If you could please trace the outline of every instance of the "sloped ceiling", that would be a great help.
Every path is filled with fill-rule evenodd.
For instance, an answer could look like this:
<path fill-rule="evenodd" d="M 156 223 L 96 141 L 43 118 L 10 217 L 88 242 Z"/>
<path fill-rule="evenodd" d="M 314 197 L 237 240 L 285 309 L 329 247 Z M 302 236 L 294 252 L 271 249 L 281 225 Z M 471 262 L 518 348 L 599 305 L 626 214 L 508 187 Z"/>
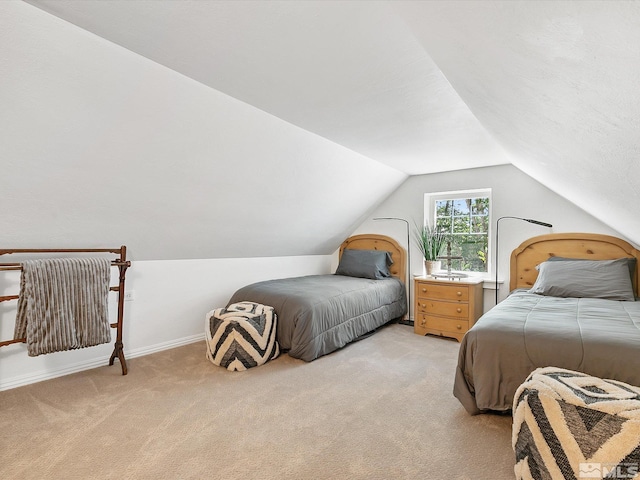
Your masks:
<path fill-rule="evenodd" d="M 0 6 L 0 137 L 2 188 L 0 245 L 6 248 L 112 247 L 127 244 L 132 260 L 150 260 L 331 254 L 362 220 L 364 216 L 407 178 L 406 174 L 205 85 L 21 1 L 1 1 Z"/>
<path fill-rule="evenodd" d="M 157 158 L 151 178 L 171 195 L 169 215 L 158 214 L 149 204 L 143 211 L 149 226 L 143 230 L 166 237 L 157 249 L 143 241 L 148 258 L 182 258 L 178 244 L 187 240 L 193 244 L 186 257 L 274 255 L 328 253 L 372 208 L 401 183 L 405 176 L 512 162 L 517 167 L 638 243 L 640 239 L 640 221 L 634 211 L 639 189 L 640 115 L 637 80 L 640 76 L 640 2 L 435 1 L 406 2 L 292 1 L 28 0 L 33 5 L 83 29 L 65 28 L 69 44 L 49 45 L 42 25 L 63 26 L 21 9 L 41 37 L 39 48 L 52 48 L 58 56 L 72 41 L 86 43 L 83 59 L 97 56 L 88 45 L 127 60 L 111 78 L 126 81 L 127 69 L 143 65 L 148 82 L 144 85 L 162 98 L 179 96 L 180 114 L 174 123 L 200 123 L 209 109 L 252 110 L 228 125 L 225 155 L 205 155 L 217 148 L 203 133 L 222 127 L 217 123 L 179 132 L 188 141 L 206 145 L 182 162 L 172 149 L 148 152 L 140 143 L 140 158 L 126 152 L 129 169 L 143 179 L 151 158 Z M 245 192 L 259 187 L 249 174 L 258 170 L 269 187 L 287 195 L 237 195 L 229 206 L 230 189 L 201 206 L 205 186 L 196 180 L 236 174 L 248 181 Z M 191 201 L 181 201 L 181 193 L 170 187 L 175 162 L 189 181 L 182 181 Z M 247 224 L 259 225 L 264 238 L 274 238 L 267 246 L 246 240 Z M 16 83 L 41 72 L 36 64 L 15 78 Z M 269 123 L 272 143 L 262 147 L 260 131 Z M 261 155 L 238 145 L 249 137 Z M 162 136 L 175 135 L 175 124 L 159 129 Z M 158 189 L 144 188 L 149 200 L 159 198 Z M 331 190 L 349 196 L 338 206 Z M 10 105 L 18 89 L 3 89 Z M 160 110 L 147 115 L 154 123 L 166 112 Z M 242 124 L 247 115 L 256 121 L 253 129 Z M 175 228 L 166 233 L 166 222 L 178 218 Z M 206 225 L 225 225 L 214 230 L 198 223 L 206 218 Z M 239 211 L 244 229 L 233 224 Z M 100 39 L 125 47 L 116 51 Z M 211 238 L 209 247 L 201 239 L 204 234 Z M 211 191 L 223 188 L 214 180 Z M 151 59 L 158 67 L 142 62 Z M 127 52 L 142 56 L 134 60 Z"/>
<path fill-rule="evenodd" d="M 222 92 L 332 141 L 408 174 L 416 174 L 508 163 L 508 158 L 469 110 L 404 22 L 387 3 L 376 1 L 330 1 L 108 0 L 27 0 L 32 4 L 102 37 Z"/>
<path fill-rule="evenodd" d="M 403 2 L 395 6 L 457 92 L 481 123 L 508 152 L 513 164 L 540 182 L 590 213 L 636 243 L 640 243 L 640 216 L 636 214 L 640 191 L 640 1 L 456 1 L 452 2 Z"/>

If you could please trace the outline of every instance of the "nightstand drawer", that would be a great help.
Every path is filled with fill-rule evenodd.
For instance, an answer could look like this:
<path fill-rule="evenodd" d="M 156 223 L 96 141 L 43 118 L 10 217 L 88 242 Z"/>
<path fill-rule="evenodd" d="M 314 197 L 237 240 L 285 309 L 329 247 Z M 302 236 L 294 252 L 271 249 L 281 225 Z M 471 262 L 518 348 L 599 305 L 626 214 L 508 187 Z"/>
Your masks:
<path fill-rule="evenodd" d="M 441 331 L 443 332 L 447 332 L 463 334 L 469 329 L 469 324 L 467 320 L 462 320 L 429 316 L 431 315 L 419 314 L 416 327 L 421 328 Z"/>
<path fill-rule="evenodd" d="M 469 307 L 467 303 L 443 302 L 432 300 L 418 299 L 417 304 L 417 314 L 424 313 L 431 315 L 449 316 L 452 317 L 461 318 L 467 320 L 469 315 Z"/>
<path fill-rule="evenodd" d="M 469 289 L 467 285 L 441 285 L 422 283 L 417 283 L 417 289 L 416 293 L 417 297 L 426 298 L 436 298 L 442 300 L 450 300 L 469 301 Z"/>
<path fill-rule="evenodd" d="M 414 303 L 414 333 L 421 335 L 436 335 L 455 338 L 460 341 L 468 330 L 482 314 L 483 284 L 482 279 L 465 279 L 458 281 L 420 277 L 414 279 L 414 289 L 416 293 Z"/>

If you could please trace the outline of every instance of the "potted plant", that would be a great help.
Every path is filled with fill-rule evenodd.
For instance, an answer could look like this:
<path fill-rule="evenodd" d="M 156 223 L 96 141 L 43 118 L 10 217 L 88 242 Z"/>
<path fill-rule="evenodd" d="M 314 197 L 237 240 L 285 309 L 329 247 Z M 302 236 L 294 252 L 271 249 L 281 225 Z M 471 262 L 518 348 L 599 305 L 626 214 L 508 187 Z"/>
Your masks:
<path fill-rule="evenodd" d="M 415 240 L 423 256 L 427 276 L 434 272 L 441 269 L 441 261 L 437 259 L 449 239 L 449 234 L 429 225 L 420 227 L 416 226 Z"/>

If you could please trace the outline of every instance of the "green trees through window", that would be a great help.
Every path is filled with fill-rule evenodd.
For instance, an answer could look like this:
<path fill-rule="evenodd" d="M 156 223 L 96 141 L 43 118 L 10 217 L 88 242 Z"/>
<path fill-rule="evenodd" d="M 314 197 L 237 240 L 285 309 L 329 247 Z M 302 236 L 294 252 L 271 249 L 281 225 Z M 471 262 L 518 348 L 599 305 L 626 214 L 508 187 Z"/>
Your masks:
<path fill-rule="evenodd" d="M 488 251 L 490 212 L 489 197 L 441 199 L 435 200 L 435 225 L 437 229 L 449 233 L 452 237 L 452 255 L 464 257 L 460 260 L 452 260 L 452 269 L 463 271 L 488 272 Z"/>

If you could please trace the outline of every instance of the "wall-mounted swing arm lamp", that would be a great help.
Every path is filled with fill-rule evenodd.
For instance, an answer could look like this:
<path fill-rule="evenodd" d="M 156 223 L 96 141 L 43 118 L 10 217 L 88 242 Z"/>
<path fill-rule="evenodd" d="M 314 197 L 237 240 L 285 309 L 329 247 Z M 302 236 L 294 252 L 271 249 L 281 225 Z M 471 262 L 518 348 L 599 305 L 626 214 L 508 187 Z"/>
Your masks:
<path fill-rule="evenodd" d="M 407 252 L 406 281 L 407 299 L 408 303 L 407 308 L 407 319 L 404 323 L 409 325 L 413 324 L 410 319 L 411 299 L 411 287 L 410 282 L 411 280 L 409 272 L 411 271 L 410 243 L 410 228 L 409 223 L 406 219 L 395 217 L 377 217 L 372 220 L 393 220 L 405 222 L 407 231 Z"/>
<path fill-rule="evenodd" d="M 498 254 L 499 224 L 500 220 L 507 219 L 514 219 L 528 222 L 534 224 L 540 225 L 545 227 L 552 228 L 552 224 L 536 220 L 512 216 L 504 216 L 499 218 L 496 222 L 495 253 L 495 303 L 497 306 L 498 300 Z"/>

